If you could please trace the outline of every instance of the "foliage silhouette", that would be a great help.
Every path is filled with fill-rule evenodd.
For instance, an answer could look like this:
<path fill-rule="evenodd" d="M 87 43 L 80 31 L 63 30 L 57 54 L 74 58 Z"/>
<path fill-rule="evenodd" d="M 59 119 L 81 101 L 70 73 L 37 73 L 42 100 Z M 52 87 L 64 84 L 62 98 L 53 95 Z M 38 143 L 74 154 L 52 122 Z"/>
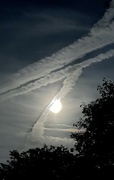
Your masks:
<path fill-rule="evenodd" d="M 10 152 L 10 160 L 7 161 L 7 164 L 1 164 L 0 171 L 0 180 L 29 179 L 38 179 L 43 178 L 41 179 L 47 178 L 56 180 L 56 179 L 60 180 L 71 179 L 94 179 L 98 178 L 98 179 L 102 178 L 114 179 L 114 143 L 113 139 L 114 135 L 114 82 L 108 81 L 107 82 L 104 78 L 102 86 L 98 86 L 98 90 L 101 96 L 96 100 L 87 105 L 83 104 L 83 116 L 78 122 L 73 125 L 81 131 L 77 132 L 71 134 L 71 138 L 72 138 L 76 141 L 74 149 L 79 152 L 75 155 L 66 148 L 62 146 L 56 147 L 52 146 L 48 147 L 45 144 L 43 148 L 29 149 L 28 151 L 20 153 L 15 150 Z"/>
<path fill-rule="evenodd" d="M 114 135 L 114 82 L 103 79 L 103 84 L 102 86 L 98 85 L 98 90 L 101 96 L 101 97 L 87 105 L 83 104 L 83 111 L 82 109 L 83 116 L 74 126 L 80 130 L 84 130 L 77 133 L 72 133 L 71 136 L 76 142 L 75 144 L 75 148 L 78 152 L 79 154 L 78 155 L 79 157 L 83 157 L 83 161 L 85 158 L 85 167 L 89 168 L 89 170 L 92 169 L 102 174 L 103 177 L 103 171 L 105 176 L 108 175 L 114 171 L 114 143 L 113 139 Z M 109 174 L 105 173 L 110 172 Z"/>
<path fill-rule="evenodd" d="M 10 152 L 10 160 L 6 162 L 8 162 L 8 164 L 1 164 L 0 177 L 1 180 L 6 179 L 4 180 L 8 180 L 13 179 L 11 180 L 18 179 L 36 179 L 37 176 L 39 180 L 40 177 L 44 178 L 57 179 L 63 179 L 68 176 L 72 177 L 72 174 L 68 174 L 70 171 L 71 166 L 73 166 L 74 158 L 72 157 L 74 157 L 72 153 L 70 153 L 68 149 L 63 147 L 64 146 L 57 147 L 51 146 L 49 147 L 45 145 L 44 146 L 43 148 L 29 149 L 28 151 L 20 153 L 19 152 L 15 150 Z"/>

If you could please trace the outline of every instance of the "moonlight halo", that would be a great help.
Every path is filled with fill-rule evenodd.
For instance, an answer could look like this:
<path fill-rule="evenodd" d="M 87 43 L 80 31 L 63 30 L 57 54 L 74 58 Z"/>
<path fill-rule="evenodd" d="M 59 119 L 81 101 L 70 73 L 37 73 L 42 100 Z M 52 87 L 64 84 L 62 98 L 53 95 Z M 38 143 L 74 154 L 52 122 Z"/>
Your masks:
<path fill-rule="evenodd" d="M 50 106 L 49 110 L 54 113 L 59 113 L 60 112 L 62 108 L 62 104 L 60 100 L 55 100 L 51 106 Z"/>

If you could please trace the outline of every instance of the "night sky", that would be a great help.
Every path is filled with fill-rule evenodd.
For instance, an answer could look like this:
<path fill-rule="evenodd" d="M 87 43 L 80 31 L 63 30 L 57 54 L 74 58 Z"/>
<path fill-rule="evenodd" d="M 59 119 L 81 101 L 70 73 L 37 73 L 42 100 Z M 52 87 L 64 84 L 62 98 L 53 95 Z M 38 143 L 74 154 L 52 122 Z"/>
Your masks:
<path fill-rule="evenodd" d="M 63 145 L 67 147 L 72 147 L 74 143 L 69 134 L 74 131 L 73 124 L 82 116 L 81 112 L 82 110 L 80 106 L 83 102 L 88 103 L 96 99 L 99 95 L 97 91 L 97 85 L 102 83 L 103 78 L 114 80 L 114 0 L 111 1 L 107 0 L 68 0 L 54 0 L 24 1 L 20 1 L 0 1 L 0 138 L 0 162 L 6 161 L 9 156 L 9 151 L 15 149 L 20 151 L 35 147 L 40 147 L 45 143 L 48 145 Z M 63 109 L 57 114 L 52 113 L 49 108 L 56 99 L 62 100 L 61 101 Z"/>

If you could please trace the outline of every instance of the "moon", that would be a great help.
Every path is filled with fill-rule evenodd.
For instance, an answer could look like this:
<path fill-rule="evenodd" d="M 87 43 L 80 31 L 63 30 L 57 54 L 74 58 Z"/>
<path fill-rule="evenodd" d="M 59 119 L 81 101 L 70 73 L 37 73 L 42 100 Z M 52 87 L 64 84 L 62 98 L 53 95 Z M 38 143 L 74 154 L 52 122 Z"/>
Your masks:
<path fill-rule="evenodd" d="M 55 100 L 52 105 L 51 105 L 49 109 L 50 109 L 51 112 L 56 113 L 60 112 L 62 108 L 62 104 L 60 100 Z"/>

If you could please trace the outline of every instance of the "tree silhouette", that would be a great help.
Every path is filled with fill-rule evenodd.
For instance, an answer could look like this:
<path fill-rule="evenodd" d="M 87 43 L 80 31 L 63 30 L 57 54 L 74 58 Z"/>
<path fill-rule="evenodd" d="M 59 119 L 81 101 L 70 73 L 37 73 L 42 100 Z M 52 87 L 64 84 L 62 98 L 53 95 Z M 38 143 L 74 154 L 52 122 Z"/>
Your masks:
<path fill-rule="evenodd" d="M 74 126 L 82 131 L 78 133 L 72 133 L 71 136 L 76 142 L 75 144 L 75 148 L 78 152 L 79 153 L 78 157 L 80 157 L 84 160 L 83 163 L 85 162 L 85 167 L 92 171 L 92 169 L 96 169 L 103 178 L 103 174 L 108 176 L 111 172 L 113 175 L 112 170 L 114 171 L 114 139 L 113 141 L 114 133 L 114 82 L 110 81 L 106 81 L 106 79 L 103 79 L 103 85 L 98 87 L 99 92 L 101 96 L 96 100 L 87 105 L 83 104 L 83 112 L 82 110 L 83 116 Z"/>
<path fill-rule="evenodd" d="M 7 161 L 8 164 L 1 164 L 0 175 L 0 179 L 3 180 L 8 180 L 13 179 L 11 180 L 17 179 L 15 180 L 22 179 L 37 179 L 35 178 L 40 179 L 40 176 L 43 180 L 44 178 L 57 179 L 66 179 L 66 177 L 72 177 L 72 173 L 70 170 L 73 165 L 74 161 L 74 156 L 68 149 L 63 147 L 64 146 L 57 147 L 51 146 L 49 147 L 45 145 L 44 146 L 43 148 L 29 149 L 28 151 L 20 153 L 19 152 L 15 150 L 10 152 L 10 160 Z"/>

